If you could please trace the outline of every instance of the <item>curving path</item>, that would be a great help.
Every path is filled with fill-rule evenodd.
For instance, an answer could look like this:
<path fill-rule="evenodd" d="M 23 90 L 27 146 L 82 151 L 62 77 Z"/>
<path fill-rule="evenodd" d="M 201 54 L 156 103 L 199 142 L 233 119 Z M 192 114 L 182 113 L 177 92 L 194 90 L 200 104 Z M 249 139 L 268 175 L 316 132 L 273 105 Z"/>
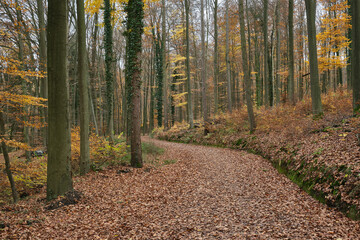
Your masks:
<path fill-rule="evenodd" d="M 160 158 L 177 163 L 154 169 L 136 170 L 127 174 L 118 174 L 113 170 L 90 174 L 84 178 L 77 179 L 75 187 L 86 195 L 78 205 L 67 206 L 57 210 L 39 212 L 46 219 L 18 230 L 7 230 L 6 235 L 19 237 L 72 239 L 76 238 L 93 239 L 360 239 L 360 224 L 345 217 L 340 213 L 326 207 L 310 197 L 284 176 L 279 174 L 266 160 L 254 155 L 234 150 L 174 143 L 144 138 L 144 141 L 149 141 L 167 150 Z"/>

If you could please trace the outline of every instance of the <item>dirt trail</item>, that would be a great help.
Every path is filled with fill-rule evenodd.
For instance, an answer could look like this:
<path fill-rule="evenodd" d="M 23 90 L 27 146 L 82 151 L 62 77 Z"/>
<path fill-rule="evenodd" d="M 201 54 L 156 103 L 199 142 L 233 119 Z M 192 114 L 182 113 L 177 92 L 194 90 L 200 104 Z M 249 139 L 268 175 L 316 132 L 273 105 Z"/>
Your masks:
<path fill-rule="evenodd" d="M 75 188 L 83 192 L 85 197 L 78 204 L 51 211 L 42 210 L 40 203 L 34 201 L 34 205 L 24 204 L 19 211 L 28 211 L 31 219 L 41 219 L 29 225 L 24 224 L 19 227 L 9 227 L 0 232 L 0 239 L 11 236 L 18 237 L 74 239 L 74 238 L 97 239 L 360 239 L 360 224 L 345 217 L 340 213 L 326 207 L 310 197 L 284 176 L 277 173 L 266 160 L 251 154 L 233 150 L 173 143 L 143 138 L 167 150 L 160 158 L 176 163 L 155 169 L 135 170 L 126 174 L 117 174 L 115 169 L 97 173 L 92 173 L 85 177 L 76 179 Z M 1 212 L 0 217 L 9 217 L 8 222 L 13 222 L 17 215 Z"/>

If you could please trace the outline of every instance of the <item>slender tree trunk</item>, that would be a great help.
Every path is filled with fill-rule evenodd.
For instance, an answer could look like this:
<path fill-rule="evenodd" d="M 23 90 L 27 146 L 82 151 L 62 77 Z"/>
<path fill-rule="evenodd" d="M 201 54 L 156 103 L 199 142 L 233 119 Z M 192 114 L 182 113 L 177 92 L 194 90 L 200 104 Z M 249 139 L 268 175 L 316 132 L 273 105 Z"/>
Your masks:
<path fill-rule="evenodd" d="M 213 82 L 214 86 L 214 114 L 216 115 L 218 111 L 218 86 L 219 72 L 218 53 L 218 16 L 218 0 L 214 0 L 214 78 Z"/>
<path fill-rule="evenodd" d="M 316 14 L 316 2 L 312 0 L 305 0 L 307 17 L 308 33 L 309 56 L 310 64 L 310 76 L 311 90 L 312 106 L 313 114 L 316 115 L 322 114 L 321 92 L 319 82 L 318 62 L 317 57 L 317 53 L 316 30 L 315 20 Z"/>
<path fill-rule="evenodd" d="M 347 49 L 347 59 L 348 57 L 347 64 L 348 64 L 346 68 L 347 74 L 347 87 L 349 91 L 352 87 L 352 78 L 351 73 L 352 63 L 351 65 L 353 43 L 354 42 L 350 41 L 350 44 L 348 48 Z M 352 40 L 352 28 L 349 28 L 347 34 L 348 39 Z M 352 13 L 352 7 L 348 8 L 348 14 L 352 19 L 353 14 Z M 353 0 L 348 0 L 348 4 L 351 6 L 352 5 L 352 1 L 355 1 Z"/>
<path fill-rule="evenodd" d="M 279 89 L 280 81 L 280 49 L 281 45 L 280 36 L 280 0 L 277 0 L 276 7 L 276 70 L 275 89 L 275 103 L 277 106 L 280 102 L 280 93 Z"/>
<path fill-rule="evenodd" d="M 95 13 L 94 20 L 94 30 L 92 36 L 92 44 L 91 65 L 91 72 L 90 83 L 91 83 L 89 87 L 90 89 L 91 103 L 90 101 L 92 111 L 96 134 L 99 135 L 99 131 L 97 121 L 98 112 L 97 108 L 96 91 L 96 84 L 97 86 L 96 79 L 97 73 L 96 69 L 97 69 L 96 63 L 97 51 L 97 45 L 98 25 L 98 13 Z M 100 65 L 100 61 L 98 64 Z"/>
<path fill-rule="evenodd" d="M 17 191 L 14 179 L 12 173 L 10 163 L 10 158 L 8 154 L 8 150 L 5 141 L 1 141 L 1 147 L 5 162 L 5 170 L 7 174 L 10 184 L 12 192 L 12 195 L 14 203 L 15 203 L 19 200 L 19 196 Z M 0 133 L 2 137 L 3 138 L 4 138 L 6 134 L 5 127 L 5 123 L 3 114 L 0 110 Z"/>
<path fill-rule="evenodd" d="M 207 92 L 206 73 L 206 68 L 205 70 L 206 64 L 206 58 L 205 39 L 205 29 L 204 10 L 204 0 L 201 0 L 201 72 L 202 98 L 202 109 L 204 121 L 205 123 L 208 122 L 208 116 L 207 97 Z"/>
<path fill-rule="evenodd" d="M 251 78 L 249 69 L 248 64 L 248 60 L 246 42 L 245 32 L 244 7 L 243 0 L 239 0 L 239 15 L 240 25 L 241 41 L 242 57 L 244 76 L 245 88 L 246 102 L 250 127 L 250 131 L 251 133 L 255 131 L 256 126 L 255 121 L 255 116 L 254 116 L 252 100 L 251 93 Z"/>
<path fill-rule="evenodd" d="M 90 161 L 89 138 L 89 128 L 90 118 L 89 109 L 88 74 L 88 67 L 87 63 L 88 59 L 87 57 L 86 40 L 85 12 L 84 7 L 84 0 L 76 0 L 77 8 L 78 46 L 78 71 L 80 99 L 80 174 L 84 175 L 89 172 L 90 168 Z"/>
<path fill-rule="evenodd" d="M 162 59 L 163 63 L 162 64 L 164 90 L 163 94 L 164 100 L 164 128 L 167 129 L 169 128 L 169 124 L 168 107 L 168 87 L 166 57 L 166 50 L 167 52 L 166 45 L 166 4 L 165 0 L 162 0 L 162 41 L 161 39 L 162 45 Z"/>
<path fill-rule="evenodd" d="M 17 25 L 16 29 L 18 33 L 18 44 L 19 50 L 18 55 L 20 63 L 20 71 L 25 69 L 24 68 L 24 46 L 23 35 L 22 33 L 23 31 L 21 27 L 24 25 L 24 22 L 22 21 L 20 7 L 18 3 L 18 0 L 16 0 L 15 3 L 16 7 Z M 29 108 L 26 106 L 23 108 L 24 114 L 25 112 L 23 120 L 24 124 L 23 130 L 24 140 L 27 145 L 30 146 L 30 143 L 29 128 L 26 124 L 28 120 Z M 27 95 L 27 82 L 22 80 L 19 76 L 19 81 L 22 81 L 22 91 L 24 95 Z M 31 161 L 31 158 L 30 151 L 26 150 L 25 153 L 27 163 Z"/>
<path fill-rule="evenodd" d="M 256 31 L 255 34 L 254 40 L 255 54 L 255 68 L 256 76 L 255 74 L 256 88 L 256 105 L 259 106 L 263 105 L 263 96 L 262 81 L 260 73 L 261 69 L 260 58 L 260 54 L 258 44 L 258 37 Z"/>
<path fill-rule="evenodd" d="M 47 178 L 47 199 L 50 200 L 71 190 L 72 190 L 71 165 L 70 166 L 71 154 L 71 142 L 69 116 L 69 107 L 68 100 L 69 98 L 67 72 L 67 2 L 62 0 L 49 1 L 48 8 L 48 47 L 47 51 L 48 59 L 48 80 L 49 86 L 48 91 L 49 103 L 48 116 L 49 120 L 48 125 L 48 155 Z"/>
<path fill-rule="evenodd" d="M 360 106 L 360 2 L 358 1 L 352 0 L 351 5 L 352 17 L 353 15 L 352 22 L 352 44 L 353 48 L 352 53 L 352 75 L 353 95 L 353 104 L 354 114 L 359 114 Z"/>
<path fill-rule="evenodd" d="M 269 54 L 268 49 L 268 0 L 264 0 L 263 2 L 264 6 L 263 24 L 263 28 L 264 48 L 264 70 L 263 77 L 264 75 L 265 95 L 265 106 L 268 107 L 270 106 L 270 94 L 268 74 L 269 74 L 268 57 Z"/>
<path fill-rule="evenodd" d="M 300 48 L 299 71 L 299 91 L 298 89 L 299 96 L 299 100 L 301 100 L 303 99 L 304 91 L 304 82 L 303 73 L 304 73 L 303 69 L 305 69 L 304 56 L 304 40 L 300 40 L 299 43 Z M 300 35 L 301 34 L 305 35 L 304 31 L 305 31 L 304 25 L 302 22 L 300 27 L 301 29 Z M 304 13 L 302 10 L 300 17 L 300 21 L 303 22 L 304 22 Z"/>
<path fill-rule="evenodd" d="M 177 70 L 175 69 L 174 68 L 173 74 L 171 88 L 171 95 L 170 99 L 171 105 L 171 122 L 172 126 L 174 126 L 176 118 L 176 111 L 175 100 L 173 96 L 176 94 L 176 87 L 177 79 L 179 78 L 177 74 L 178 74 Z M 176 67 L 176 64 L 175 65 Z"/>
<path fill-rule="evenodd" d="M 155 57 L 154 56 L 153 51 L 154 53 L 154 44 L 153 44 L 151 56 L 150 58 L 151 58 L 150 64 L 151 66 L 151 72 L 150 77 L 151 75 L 150 84 L 150 101 L 149 120 L 149 131 L 152 132 L 154 128 L 154 118 L 155 98 L 154 89 L 155 83 L 154 79 L 155 77 L 154 70 L 154 66 L 153 62 Z"/>
<path fill-rule="evenodd" d="M 232 112 L 232 101 L 231 94 L 232 96 L 231 87 L 231 72 L 229 54 L 230 51 L 229 46 L 229 0 L 225 0 L 225 4 L 226 30 L 226 53 L 225 57 L 226 61 L 226 69 L 227 87 L 227 101 L 228 99 L 227 106 L 228 112 Z"/>
<path fill-rule="evenodd" d="M 190 0 L 185 0 L 185 9 L 186 27 L 185 25 L 186 33 L 185 39 L 186 43 L 186 58 L 185 62 L 186 68 L 187 88 L 187 104 L 188 118 L 190 126 L 190 128 L 194 128 L 193 106 L 192 95 L 191 79 L 190 68 L 190 38 L 189 31 L 190 25 L 189 27 L 190 7 Z"/>
<path fill-rule="evenodd" d="M 129 120 L 128 125 L 130 129 L 131 157 L 131 166 L 138 168 L 143 167 L 141 143 L 141 111 L 140 107 L 141 99 L 141 62 L 142 40 L 142 34 L 144 29 L 143 20 L 144 15 L 143 8 L 144 4 L 142 0 L 130 0 L 126 6 L 125 11 L 127 13 L 126 24 L 126 76 L 126 82 L 128 89 L 128 112 L 130 117 Z"/>
<path fill-rule="evenodd" d="M 44 72 L 46 71 L 46 29 L 44 17 L 44 5 L 43 0 L 37 0 L 38 15 L 39 23 L 39 58 L 40 62 L 39 69 Z M 41 78 L 40 96 L 43 98 L 47 99 L 48 84 L 46 76 L 45 76 Z M 44 126 L 42 130 L 43 140 L 44 145 L 46 146 L 47 144 L 47 127 Z M 41 112 L 43 118 L 42 122 L 45 123 L 47 122 L 47 108 L 43 108 L 42 107 Z"/>

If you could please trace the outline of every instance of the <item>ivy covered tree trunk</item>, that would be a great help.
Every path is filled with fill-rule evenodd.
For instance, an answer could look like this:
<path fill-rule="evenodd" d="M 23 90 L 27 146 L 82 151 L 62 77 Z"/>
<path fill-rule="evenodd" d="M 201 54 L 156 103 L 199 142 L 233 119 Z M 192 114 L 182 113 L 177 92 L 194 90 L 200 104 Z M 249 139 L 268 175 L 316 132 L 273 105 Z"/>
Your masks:
<path fill-rule="evenodd" d="M 351 61 L 352 63 L 352 51 L 353 45 L 352 41 L 351 41 L 348 48 L 347 49 L 346 53 L 347 55 L 347 65 L 346 69 L 347 75 L 347 87 L 349 91 L 352 87 L 352 78 L 351 74 L 352 70 L 351 71 L 352 66 Z M 352 28 L 349 28 L 347 34 L 347 38 L 351 40 L 352 38 Z M 348 14 L 352 19 L 352 7 L 350 7 L 349 9 L 348 7 Z M 351 6 L 352 6 L 352 1 L 354 0 L 348 0 L 348 4 Z"/>
<path fill-rule="evenodd" d="M 86 42 L 85 12 L 84 7 L 84 0 L 77 0 L 77 11 L 78 43 L 78 77 L 80 96 L 80 174 L 83 175 L 89 171 L 90 167 L 90 161 L 89 138 L 89 125 L 90 121 L 89 104 L 88 79 L 88 72 Z"/>
<path fill-rule="evenodd" d="M 255 122 L 255 118 L 253 108 L 251 89 L 251 77 L 249 68 L 248 63 L 248 56 L 246 44 L 245 29 L 245 28 L 244 5 L 243 0 L 239 0 L 239 16 L 240 26 L 241 40 L 242 58 L 242 62 L 244 75 L 245 87 L 245 95 L 248 114 L 249 121 L 250 125 L 250 131 L 251 133 L 255 131 L 256 126 Z"/>
<path fill-rule="evenodd" d="M 351 77 L 352 75 L 353 95 L 353 104 L 354 114 L 359 114 L 360 106 L 360 3 L 359 1 L 351 0 L 352 23 L 352 72 Z"/>
<path fill-rule="evenodd" d="M 167 130 L 169 127 L 169 117 L 168 110 L 169 110 L 168 87 L 167 72 L 166 55 L 167 50 L 166 45 L 166 17 L 166 4 L 165 0 L 162 0 L 162 8 L 161 12 L 162 16 L 162 36 L 161 43 L 162 45 L 161 50 L 162 54 L 163 80 L 164 88 L 163 92 L 164 104 L 164 128 Z"/>
<path fill-rule="evenodd" d="M 156 79 L 156 86 L 157 84 L 156 93 L 156 97 L 155 95 L 156 101 L 157 119 L 157 123 L 158 127 L 162 127 L 163 125 L 163 85 L 164 81 L 163 62 L 163 46 L 161 46 L 161 44 L 159 36 L 159 31 L 157 36 L 156 37 L 154 33 L 155 49 L 155 59 Z"/>
<path fill-rule="evenodd" d="M 143 20 L 144 15 L 143 8 L 144 4 L 142 0 L 130 0 L 124 9 L 127 14 L 126 21 L 126 64 L 125 72 L 126 76 L 126 86 L 128 89 L 127 93 L 128 103 L 127 107 L 129 116 L 130 116 L 128 124 L 130 134 L 131 156 L 131 166 L 139 168 L 143 167 L 141 144 L 141 111 L 140 107 L 141 95 L 141 62 L 142 40 L 142 34 L 144 29 Z"/>
<path fill-rule="evenodd" d="M 170 99 L 171 109 L 171 125 L 174 126 L 176 118 L 175 113 L 176 115 L 176 108 L 174 96 L 177 92 L 176 91 L 176 83 L 177 83 L 179 78 L 178 73 L 176 69 L 176 67 L 173 71 L 173 74 L 171 88 L 171 95 Z"/>
<path fill-rule="evenodd" d="M 112 143 L 114 138 L 114 120 L 113 115 L 114 115 L 113 111 L 114 105 L 113 101 L 114 95 L 113 63 L 113 28 L 111 22 L 111 10 L 112 12 L 110 0 L 104 0 L 104 14 L 105 42 L 104 46 L 105 50 L 105 69 L 106 89 L 107 111 L 107 134 L 110 138 Z"/>
<path fill-rule="evenodd" d="M 311 90 L 312 106 L 313 114 L 316 115 L 322 114 L 321 92 L 320 88 L 319 79 L 318 64 L 317 53 L 316 30 L 315 20 L 316 16 L 316 1 L 310 0 L 305 0 L 307 17 L 308 35 L 309 54 L 310 66 L 310 78 Z"/>
<path fill-rule="evenodd" d="M 48 5 L 48 35 L 47 33 L 48 45 L 47 51 L 48 59 L 48 98 L 48 153 L 47 180 L 47 199 L 50 200 L 64 194 L 72 189 L 71 167 L 70 163 L 71 157 L 71 146 L 69 106 L 69 96 L 67 74 L 67 1 L 59 0 L 51 0 Z"/>

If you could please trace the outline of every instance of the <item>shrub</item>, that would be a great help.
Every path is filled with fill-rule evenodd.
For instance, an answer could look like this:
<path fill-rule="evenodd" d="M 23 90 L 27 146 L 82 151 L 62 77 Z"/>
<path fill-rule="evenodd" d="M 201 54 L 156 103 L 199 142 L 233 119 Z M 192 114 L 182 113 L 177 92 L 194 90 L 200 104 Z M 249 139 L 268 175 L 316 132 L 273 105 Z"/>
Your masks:
<path fill-rule="evenodd" d="M 114 143 L 112 144 L 105 138 L 92 133 L 89 138 L 90 146 L 90 165 L 93 170 L 98 170 L 105 166 L 120 164 L 122 164 L 126 161 L 125 156 L 127 153 L 126 148 L 126 144 L 125 140 L 121 134 L 114 139 Z M 73 172 L 78 173 L 79 171 L 80 149 L 80 131 L 79 127 L 75 127 L 77 128 L 72 129 L 71 137 L 72 143 L 72 168 Z"/>

